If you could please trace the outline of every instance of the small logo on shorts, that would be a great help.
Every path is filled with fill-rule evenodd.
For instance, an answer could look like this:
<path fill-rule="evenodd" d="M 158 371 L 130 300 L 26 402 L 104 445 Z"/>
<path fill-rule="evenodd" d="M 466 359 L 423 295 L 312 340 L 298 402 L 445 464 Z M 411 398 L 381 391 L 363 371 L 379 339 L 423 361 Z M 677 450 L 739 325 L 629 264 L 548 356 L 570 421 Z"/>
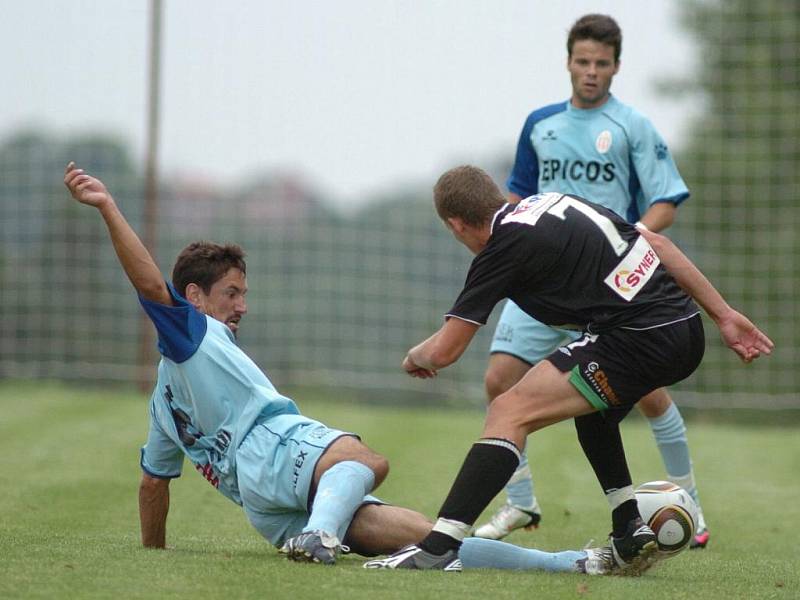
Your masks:
<path fill-rule="evenodd" d="M 500 323 L 497 328 L 494 339 L 499 342 L 503 342 L 510 343 L 513 341 L 513 328 L 506 324 Z"/>
<path fill-rule="evenodd" d="M 620 405 L 620 401 L 616 393 L 611 386 L 606 375 L 597 362 L 592 361 L 587 364 L 584 373 L 587 379 L 596 393 L 604 400 L 607 405 Z"/>
<path fill-rule="evenodd" d="M 321 426 L 310 432 L 308 437 L 314 439 L 321 439 L 328 435 L 330 431 L 327 427 Z"/>
<path fill-rule="evenodd" d="M 595 343 L 599 335 L 586 333 L 582 337 L 564 346 L 557 349 L 568 356 L 572 356 L 571 350 L 581 347 L 584 347 L 591 343 Z M 589 365 L 595 365 L 595 371 L 598 364 L 593 362 Z"/>
<path fill-rule="evenodd" d="M 296 488 L 300 475 L 300 471 L 303 466 L 308 454 L 307 452 L 301 451 L 297 457 L 294 462 L 293 468 L 292 481 L 294 487 Z"/>

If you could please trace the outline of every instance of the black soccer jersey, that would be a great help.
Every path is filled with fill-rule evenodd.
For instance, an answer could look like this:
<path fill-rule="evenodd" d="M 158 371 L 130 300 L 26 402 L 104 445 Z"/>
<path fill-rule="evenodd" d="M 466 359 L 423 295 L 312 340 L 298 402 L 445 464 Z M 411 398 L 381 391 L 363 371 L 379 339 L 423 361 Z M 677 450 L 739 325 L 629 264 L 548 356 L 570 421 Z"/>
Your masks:
<path fill-rule="evenodd" d="M 699 312 L 697 306 L 668 273 L 651 247 L 635 228 L 610 210 L 575 196 L 556 193 L 546 193 L 528 197 L 515 205 L 506 205 L 494 217 L 488 245 L 473 260 L 463 290 L 447 315 L 484 325 L 496 303 L 506 297 L 511 298 L 522 310 L 548 325 L 597 333 L 614 328 L 646 329 L 685 319 Z"/>

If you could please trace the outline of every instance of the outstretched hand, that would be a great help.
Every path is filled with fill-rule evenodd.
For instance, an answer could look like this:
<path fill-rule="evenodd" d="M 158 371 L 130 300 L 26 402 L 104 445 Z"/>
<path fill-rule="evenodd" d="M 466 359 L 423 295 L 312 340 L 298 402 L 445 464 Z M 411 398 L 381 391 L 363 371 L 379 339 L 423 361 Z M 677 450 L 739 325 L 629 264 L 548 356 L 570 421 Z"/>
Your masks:
<path fill-rule="evenodd" d="M 763 354 L 770 355 L 775 344 L 746 317 L 734 309 L 717 323 L 724 343 L 738 355 L 744 363 L 749 363 Z"/>
<path fill-rule="evenodd" d="M 110 200 L 110 195 L 102 181 L 85 173 L 83 169 L 76 168 L 75 163 L 71 161 L 65 168 L 64 182 L 73 197 L 81 203 L 99 208 Z"/>

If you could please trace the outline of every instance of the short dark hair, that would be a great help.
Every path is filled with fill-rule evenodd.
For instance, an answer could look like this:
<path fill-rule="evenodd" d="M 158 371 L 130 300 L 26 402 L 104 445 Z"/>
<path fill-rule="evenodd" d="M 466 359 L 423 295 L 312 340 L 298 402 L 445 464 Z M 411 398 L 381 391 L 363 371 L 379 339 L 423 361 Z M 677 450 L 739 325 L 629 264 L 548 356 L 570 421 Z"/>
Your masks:
<path fill-rule="evenodd" d="M 574 23 L 568 34 L 567 43 L 568 57 L 571 57 L 574 43 L 577 41 L 589 39 L 614 47 L 614 56 L 615 62 L 618 62 L 621 54 L 622 46 L 622 33 L 617 23 L 611 16 L 599 14 L 589 14 L 581 17 Z"/>
<path fill-rule="evenodd" d="M 455 217 L 459 218 L 466 224 L 472 226 L 483 226 L 506 201 L 499 188 L 488 174 L 480 168 L 468 165 L 464 165 L 446 171 L 439 179 L 434 187 L 434 203 L 439 216 L 443 221 Z"/>
<path fill-rule="evenodd" d="M 208 241 L 196 241 L 185 247 L 177 257 L 172 274 L 172 283 L 177 292 L 183 296 L 188 285 L 193 282 L 200 287 L 205 294 L 209 294 L 212 286 L 226 274 L 231 268 L 235 268 L 246 274 L 245 252 L 238 244 L 219 244 Z"/>

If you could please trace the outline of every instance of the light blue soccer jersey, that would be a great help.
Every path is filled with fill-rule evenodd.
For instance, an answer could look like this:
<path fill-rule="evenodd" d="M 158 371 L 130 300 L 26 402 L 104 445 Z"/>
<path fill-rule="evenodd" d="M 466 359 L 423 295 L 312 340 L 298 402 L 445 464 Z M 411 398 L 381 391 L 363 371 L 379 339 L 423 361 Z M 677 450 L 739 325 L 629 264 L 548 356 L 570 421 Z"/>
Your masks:
<path fill-rule="evenodd" d="M 232 332 L 222 323 L 199 312 L 168 284 L 175 306 L 168 306 L 151 302 L 140 298 L 141 304 L 157 329 L 159 350 L 162 356 L 158 369 L 158 380 L 150 402 L 150 428 L 146 445 L 142 448 L 141 465 L 146 473 L 158 478 L 174 478 L 181 474 L 184 455 L 188 457 L 198 471 L 223 494 L 238 504 L 242 503 L 238 488 L 236 470 L 236 450 L 254 425 L 277 415 L 298 415 L 299 411 L 294 402 L 278 393 L 264 373 L 236 344 Z"/>
<path fill-rule="evenodd" d="M 569 101 L 544 107 L 531 113 L 526 121 L 519 139 L 515 164 L 507 182 L 508 190 L 524 198 L 540 192 L 557 192 L 572 193 L 609 208 L 630 222 L 635 222 L 656 202 L 671 202 L 677 205 L 690 196 L 688 190 L 664 141 L 649 120 L 611 95 L 606 103 L 595 109 L 576 109 Z"/>
<path fill-rule="evenodd" d="M 577 109 L 568 101 L 544 107 L 533 112 L 527 118 L 519 139 L 515 163 L 507 182 L 508 190 L 523 198 L 542 192 L 558 192 L 574 194 L 609 208 L 631 223 L 639 220 L 654 203 L 669 202 L 678 205 L 688 197 L 689 193 L 663 140 L 649 120 L 611 95 L 606 103 L 595 109 Z M 505 305 L 496 329 L 490 352 L 508 354 L 534 365 L 552 352 L 560 343 L 575 338 L 576 334 L 549 328 L 531 317 L 509 300 Z"/>

